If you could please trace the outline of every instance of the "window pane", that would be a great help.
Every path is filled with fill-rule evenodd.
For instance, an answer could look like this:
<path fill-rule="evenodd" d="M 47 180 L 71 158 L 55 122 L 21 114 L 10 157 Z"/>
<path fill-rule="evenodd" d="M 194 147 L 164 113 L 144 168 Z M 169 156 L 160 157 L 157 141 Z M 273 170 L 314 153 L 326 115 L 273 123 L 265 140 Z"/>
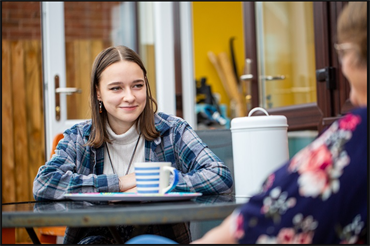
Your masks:
<path fill-rule="evenodd" d="M 315 54 L 313 22 L 313 2 L 256 2 L 256 16 L 258 43 L 259 75 L 261 106 L 267 108 L 274 108 L 316 102 Z"/>

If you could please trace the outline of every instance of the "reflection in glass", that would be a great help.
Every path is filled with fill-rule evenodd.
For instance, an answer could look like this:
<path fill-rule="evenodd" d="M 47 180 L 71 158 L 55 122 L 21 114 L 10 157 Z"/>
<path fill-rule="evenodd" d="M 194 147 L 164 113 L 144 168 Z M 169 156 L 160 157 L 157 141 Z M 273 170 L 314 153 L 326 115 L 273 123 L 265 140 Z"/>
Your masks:
<path fill-rule="evenodd" d="M 260 99 L 260 105 L 265 108 L 273 108 L 300 104 L 316 102 L 315 56 L 313 21 L 313 2 L 256 2 L 256 22 L 258 47 Z"/>

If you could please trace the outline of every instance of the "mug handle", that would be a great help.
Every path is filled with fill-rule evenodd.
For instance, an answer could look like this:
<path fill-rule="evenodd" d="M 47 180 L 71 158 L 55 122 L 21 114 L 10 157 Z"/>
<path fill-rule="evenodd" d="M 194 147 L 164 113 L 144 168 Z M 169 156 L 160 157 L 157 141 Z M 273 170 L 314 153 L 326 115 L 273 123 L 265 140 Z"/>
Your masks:
<path fill-rule="evenodd" d="M 165 188 L 163 193 L 165 194 L 166 193 L 170 192 L 177 184 L 179 180 L 179 175 L 180 175 L 178 170 L 175 168 L 167 166 L 164 166 L 163 169 L 166 170 L 170 171 L 173 175 L 173 179 L 171 184 L 167 187 Z"/>

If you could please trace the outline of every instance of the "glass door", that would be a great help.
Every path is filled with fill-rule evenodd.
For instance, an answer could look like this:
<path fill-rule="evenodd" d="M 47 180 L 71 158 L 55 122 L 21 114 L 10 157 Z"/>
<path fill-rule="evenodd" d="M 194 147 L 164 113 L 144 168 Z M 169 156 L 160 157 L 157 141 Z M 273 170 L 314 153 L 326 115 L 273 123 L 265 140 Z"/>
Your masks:
<path fill-rule="evenodd" d="M 245 58 L 251 60 L 248 72 L 243 75 L 245 83 L 250 83 L 251 107 L 264 106 L 271 115 L 284 115 L 288 118 L 289 131 L 310 130 L 321 130 L 324 124 L 323 119 L 337 115 L 337 107 L 343 103 L 348 94 L 347 89 L 341 86 L 342 77 L 335 52 L 332 47 L 335 41 L 337 16 L 343 6 L 338 2 L 295 2 L 243 2 L 244 26 Z M 336 86 L 331 86 L 316 78 L 316 70 L 334 68 L 335 77 L 329 79 Z"/>
<path fill-rule="evenodd" d="M 316 102 L 315 52 L 314 28 L 313 15 L 313 2 L 273 2 L 255 2 L 258 65 L 258 80 L 260 92 L 260 106 L 268 109 Z"/>

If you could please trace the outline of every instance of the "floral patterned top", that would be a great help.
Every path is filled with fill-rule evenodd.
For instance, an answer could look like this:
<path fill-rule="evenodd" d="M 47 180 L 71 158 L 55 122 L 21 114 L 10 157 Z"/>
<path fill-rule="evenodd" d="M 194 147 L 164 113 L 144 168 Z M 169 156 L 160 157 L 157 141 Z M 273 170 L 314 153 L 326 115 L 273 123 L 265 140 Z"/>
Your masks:
<path fill-rule="evenodd" d="M 238 242 L 244 244 L 259 243 L 263 244 L 270 243 L 284 244 L 282 243 L 339 244 L 368 243 L 367 238 L 368 175 L 367 144 L 367 108 L 359 108 L 349 113 L 334 123 L 314 141 L 295 155 L 292 159 L 269 176 L 264 183 L 261 192 L 250 198 L 248 202 L 234 212 L 232 216 L 233 234 Z"/>

